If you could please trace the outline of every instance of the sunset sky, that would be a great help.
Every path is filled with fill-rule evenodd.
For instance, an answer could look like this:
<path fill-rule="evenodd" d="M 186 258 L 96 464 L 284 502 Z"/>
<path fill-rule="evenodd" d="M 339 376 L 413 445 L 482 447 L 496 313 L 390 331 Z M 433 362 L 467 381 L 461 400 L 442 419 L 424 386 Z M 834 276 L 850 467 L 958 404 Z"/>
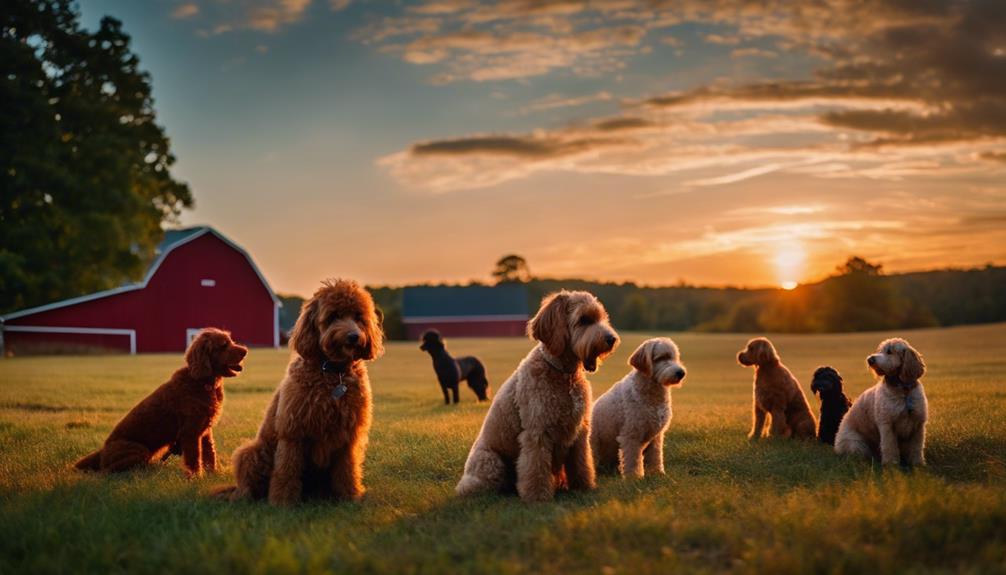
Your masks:
<path fill-rule="evenodd" d="M 277 292 L 310 294 L 323 276 L 353 277 L 370 284 L 487 279 L 494 260 L 508 252 L 524 255 L 536 275 L 634 281 L 647 284 L 772 285 L 821 279 L 853 253 L 882 263 L 889 272 L 1006 262 L 1006 2 L 919 0 L 802 2 L 731 0 L 544 2 L 277 0 L 116 1 L 84 0 L 79 3 L 89 29 L 105 14 L 120 18 L 153 82 L 158 117 L 172 140 L 178 178 L 189 182 L 198 205 L 181 217 L 184 225 L 211 224 L 249 250 Z"/>

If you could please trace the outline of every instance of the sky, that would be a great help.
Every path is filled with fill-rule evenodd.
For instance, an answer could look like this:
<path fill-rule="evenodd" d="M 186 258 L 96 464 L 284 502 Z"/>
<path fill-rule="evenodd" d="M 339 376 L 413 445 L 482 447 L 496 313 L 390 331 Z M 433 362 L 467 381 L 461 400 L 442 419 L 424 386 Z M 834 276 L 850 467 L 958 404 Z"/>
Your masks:
<path fill-rule="evenodd" d="M 278 293 L 310 294 L 324 277 L 352 277 L 371 285 L 487 280 L 494 261 L 509 253 L 523 255 L 535 275 L 625 281 L 650 285 L 785 286 L 822 279 L 853 254 L 881 263 L 888 272 L 1006 264 L 1006 3 L 999 0 L 824 0 L 814 3 L 779 0 L 414 1 L 306 0 L 81 0 L 84 26 L 93 29 L 105 14 L 120 19 L 152 81 L 156 112 L 178 159 L 172 173 L 191 186 L 196 206 L 182 215 L 181 225 L 212 225 L 248 250 Z"/>

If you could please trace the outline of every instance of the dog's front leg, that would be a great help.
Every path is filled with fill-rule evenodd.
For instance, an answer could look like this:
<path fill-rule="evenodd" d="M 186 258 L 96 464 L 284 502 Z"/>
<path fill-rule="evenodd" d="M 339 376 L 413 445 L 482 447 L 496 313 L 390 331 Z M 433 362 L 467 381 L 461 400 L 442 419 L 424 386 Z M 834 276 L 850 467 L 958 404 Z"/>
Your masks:
<path fill-rule="evenodd" d="M 363 463 L 365 452 L 365 447 L 357 437 L 351 444 L 335 455 L 333 459 L 331 471 L 331 488 L 337 498 L 355 501 L 361 500 L 366 491 L 362 481 L 363 475 Z"/>
<path fill-rule="evenodd" d="M 753 409 L 753 426 L 751 431 L 747 437 L 751 440 L 757 440 L 761 438 L 763 433 L 767 412 L 764 410 L 755 402 Z"/>
<path fill-rule="evenodd" d="M 900 452 L 896 435 L 894 432 L 891 422 L 887 421 L 883 421 L 878 425 L 880 437 L 880 442 L 881 462 L 885 465 L 896 464 L 900 463 Z"/>
<path fill-rule="evenodd" d="M 455 383 L 452 388 L 453 399 L 453 403 L 455 404 L 459 403 L 460 399 L 459 398 L 459 384 Z"/>
<path fill-rule="evenodd" d="M 201 439 L 202 458 L 203 468 L 208 472 L 215 473 L 217 469 L 217 462 L 214 438 L 211 429 L 208 429 Z"/>
<path fill-rule="evenodd" d="M 906 441 L 904 453 L 908 465 L 913 466 L 926 465 L 924 454 L 925 432 L 925 426 L 921 425 L 911 437 Z"/>
<path fill-rule="evenodd" d="M 182 452 L 184 466 L 187 472 L 190 477 L 197 477 L 201 475 L 202 469 L 201 434 L 188 430 L 184 430 L 180 433 L 179 442 Z"/>
<path fill-rule="evenodd" d="M 550 501 L 554 496 L 555 486 L 553 480 L 551 465 L 552 447 L 543 430 L 523 430 L 518 437 L 520 449 L 517 461 L 517 489 L 521 499 L 527 502 Z"/>
<path fill-rule="evenodd" d="M 442 390 L 444 398 L 445 405 L 450 405 L 450 401 L 449 390 L 447 386 L 446 385 L 442 385 Z"/>
<path fill-rule="evenodd" d="M 643 477 L 644 472 L 643 467 L 643 447 L 642 443 L 632 436 L 623 434 L 618 437 L 619 444 L 622 454 L 622 475 L 625 477 L 632 477 L 639 478 Z"/>
<path fill-rule="evenodd" d="M 274 459 L 274 465 L 272 477 L 269 486 L 269 500 L 271 504 L 279 506 L 295 504 L 300 501 L 302 490 L 302 477 L 304 454 L 300 441 L 282 438 L 277 443 Z"/>
<path fill-rule="evenodd" d="M 646 474 L 651 474 L 655 473 L 661 475 L 665 474 L 663 455 L 663 448 L 664 434 L 662 431 L 651 441 L 644 451 L 644 456 L 645 470 Z"/>
<path fill-rule="evenodd" d="M 589 490 L 595 488 L 595 471 L 591 446 L 589 439 L 589 428 L 582 428 L 579 435 L 567 453 L 564 464 L 569 488 L 575 490 Z"/>

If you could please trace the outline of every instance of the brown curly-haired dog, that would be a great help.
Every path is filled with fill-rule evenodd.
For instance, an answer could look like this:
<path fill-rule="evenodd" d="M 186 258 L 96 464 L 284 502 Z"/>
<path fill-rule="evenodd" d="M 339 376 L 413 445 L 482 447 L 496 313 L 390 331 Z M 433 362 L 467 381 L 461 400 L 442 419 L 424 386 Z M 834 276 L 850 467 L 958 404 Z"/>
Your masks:
<path fill-rule="evenodd" d="M 221 413 L 223 400 L 222 378 L 236 376 L 242 369 L 242 362 L 248 351 L 246 347 L 236 344 L 226 331 L 210 328 L 200 331 L 185 353 L 186 366 L 177 370 L 170 379 L 135 406 L 115 427 L 101 448 L 76 462 L 75 466 L 80 470 L 117 472 L 127 470 L 180 451 L 187 474 L 199 476 L 203 469 L 212 472 L 216 470 L 216 456 L 212 428 Z"/>
<path fill-rule="evenodd" d="M 807 400 L 797 380 L 786 366 L 782 364 L 779 355 L 770 341 L 765 338 L 756 338 L 749 341 L 745 349 L 738 353 L 737 359 L 740 364 L 746 366 L 755 366 L 755 373 L 753 397 L 753 426 L 748 438 L 756 440 L 762 436 L 767 414 L 771 419 L 769 435 L 773 436 L 815 439 L 817 425 Z"/>
<path fill-rule="evenodd" d="M 485 491 L 511 491 L 515 488 L 524 501 L 544 501 L 552 499 L 557 488 L 594 489 L 595 475 L 589 440 L 589 427 L 591 407 L 591 388 L 583 371 L 595 371 L 601 358 L 612 352 L 619 341 L 601 303 L 590 293 L 562 291 L 545 297 L 537 314 L 528 324 L 529 337 L 540 342 L 522 361 L 516 370 L 497 392 L 478 436 L 469 453 L 462 478 L 455 489 L 460 496 Z"/>
<path fill-rule="evenodd" d="M 371 393 L 365 361 L 377 358 L 383 351 L 381 321 L 370 294 L 354 280 L 328 280 L 303 306 L 291 336 L 290 345 L 296 353 L 288 366 L 286 375 L 274 394 L 256 438 L 235 450 L 233 461 L 237 486 L 219 492 L 233 499 L 267 499 L 274 505 L 294 504 L 308 497 L 331 497 L 347 500 L 358 500 L 364 495 L 363 466 L 371 420 Z"/>
<path fill-rule="evenodd" d="M 928 415 L 928 402 L 920 380 L 927 369 L 922 357 L 905 339 L 893 338 L 881 342 L 876 352 L 867 358 L 867 365 L 882 379 L 858 397 L 840 424 L 835 442 L 835 453 L 857 455 L 868 458 L 879 456 L 882 464 L 924 465 L 925 428 Z"/>
<path fill-rule="evenodd" d="M 625 477 L 642 477 L 646 474 L 664 474 L 663 449 L 664 436 L 672 417 L 670 387 L 680 387 L 686 374 L 677 346 L 669 337 L 647 339 L 634 352 L 628 361 L 633 370 L 597 399 L 593 407 L 591 426 L 591 448 L 599 471 L 619 470 Z"/>

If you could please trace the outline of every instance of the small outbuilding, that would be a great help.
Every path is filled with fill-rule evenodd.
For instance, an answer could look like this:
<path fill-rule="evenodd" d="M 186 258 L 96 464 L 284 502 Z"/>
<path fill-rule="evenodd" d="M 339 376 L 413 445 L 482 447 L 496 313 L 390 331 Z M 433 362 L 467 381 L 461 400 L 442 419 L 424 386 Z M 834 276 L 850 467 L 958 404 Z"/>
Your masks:
<path fill-rule="evenodd" d="M 525 335 L 528 318 L 528 294 L 525 284 L 509 283 L 492 286 L 423 286 L 403 288 L 402 320 L 409 338 L 418 339 L 424 331 L 431 328 L 439 330 L 446 337 L 521 337 Z"/>
<path fill-rule="evenodd" d="M 136 353 L 184 351 L 195 334 L 204 327 L 217 327 L 231 331 L 235 340 L 249 346 L 278 347 L 280 338 L 278 313 L 280 303 L 250 255 L 238 245 L 211 227 L 203 226 L 167 231 L 155 259 L 141 282 L 11 313 L 0 318 L 0 348 L 15 354 L 48 351 L 100 349 Z"/>

